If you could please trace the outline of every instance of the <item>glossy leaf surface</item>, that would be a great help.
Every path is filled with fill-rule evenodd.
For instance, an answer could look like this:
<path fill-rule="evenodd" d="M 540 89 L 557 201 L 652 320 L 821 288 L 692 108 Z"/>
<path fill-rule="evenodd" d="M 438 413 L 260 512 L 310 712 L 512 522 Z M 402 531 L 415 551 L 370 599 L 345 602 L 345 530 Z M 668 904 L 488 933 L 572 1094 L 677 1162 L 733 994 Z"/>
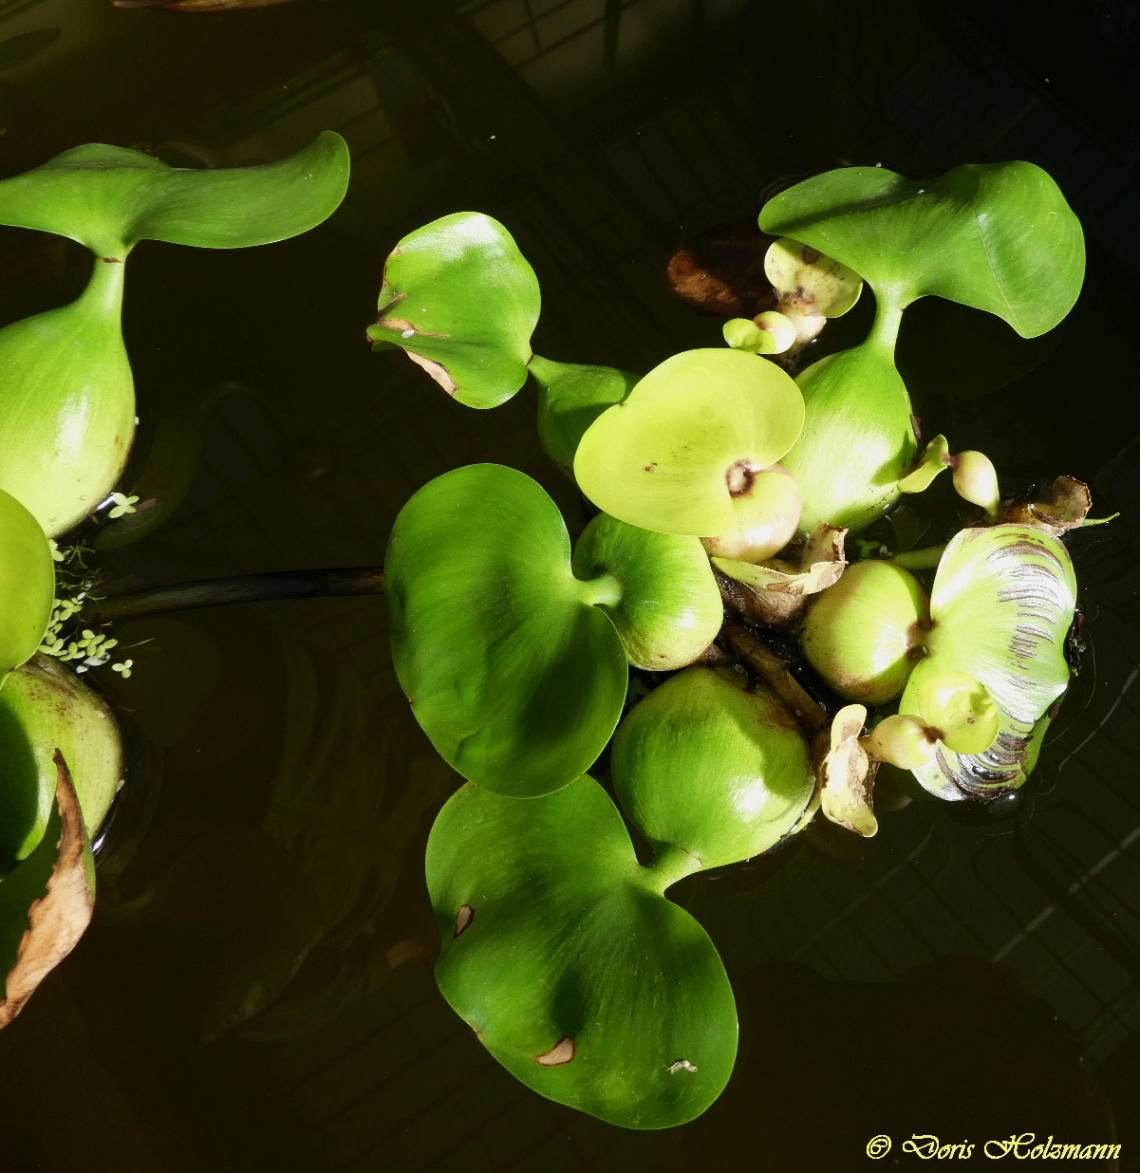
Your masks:
<path fill-rule="evenodd" d="M 575 458 L 574 473 L 583 492 L 602 510 L 640 528 L 715 537 L 732 525 L 735 484 L 778 461 L 795 441 L 803 423 L 803 400 L 793 381 L 778 367 L 756 356 L 733 350 L 692 350 L 672 356 L 644 377 L 623 402 L 601 414 L 584 434 Z"/>
<path fill-rule="evenodd" d="M 366 331 L 376 350 L 391 344 L 402 349 L 460 402 L 475 408 L 493 408 L 511 398 L 524 384 L 532 354 L 530 340 L 540 312 L 540 292 L 534 272 L 503 225 L 480 213 L 463 212 L 443 217 L 404 237 L 387 259 L 379 301 L 379 319 Z"/>
<path fill-rule="evenodd" d="M 0 692 L 0 758 L 5 764 L 4 784 L 0 789 L 0 874 L 22 859 L 40 842 L 52 812 L 57 784 L 56 750 L 63 753 L 81 809 L 88 836 L 94 835 L 105 817 L 123 777 L 123 748 L 118 725 L 108 704 L 75 674 L 52 659 L 41 654 L 9 675 Z"/>
<path fill-rule="evenodd" d="M 1050 176 L 1040 168 L 1026 162 L 958 166 L 934 183 L 915 181 L 878 167 L 851 167 L 834 170 L 797 184 L 768 201 L 759 217 L 762 230 L 804 242 L 851 267 L 873 286 L 877 296 L 900 308 L 922 296 L 933 295 L 996 314 L 1024 337 L 1035 337 L 1055 327 L 1073 307 L 1082 284 L 1085 256 L 1081 225 Z"/>
<path fill-rule="evenodd" d="M 810 532 L 822 522 L 859 532 L 874 521 L 899 495 L 898 480 L 914 461 L 917 445 L 912 424 L 910 399 L 892 361 L 890 351 L 872 342 L 823 358 L 805 369 L 796 380 L 804 398 L 806 414 L 802 435 L 781 462 L 799 484 L 802 501 L 800 532 Z"/>
<path fill-rule="evenodd" d="M 504 466 L 483 464 L 457 469 L 433 480 L 413 496 L 396 519 L 384 563 L 395 669 L 417 719 L 443 758 L 464 777 L 504 794 L 533 797 L 566 784 L 590 767 L 613 732 L 623 705 L 627 683 L 626 656 L 614 625 L 593 603 L 618 599 L 618 587 L 612 577 L 585 584 L 571 573 L 569 540 L 558 508 L 532 479 Z"/>
<path fill-rule="evenodd" d="M 61 754 L 57 759 L 57 781 L 54 809 L 40 844 L 0 885 L 0 979 L 4 986 L 0 1006 L 0 1028 L 9 1024 L 19 1013 L 40 982 L 74 948 L 89 923 L 93 912 L 95 879 L 93 860 L 78 801 Z"/>
<path fill-rule="evenodd" d="M 624 400 L 638 380 L 638 375 L 612 368 L 588 365 L 559 363 L 535 355 L 528 366 L 539 388 L 537 422 L 540 443 L 544 451 L 559 467 L 572 476 L 574 457 L 584 432 L 604 410 Z"/>
<path fill-rule="evenodd" d="M 70 149 L 36 169 L 0 182 L 0 223 L 55 233 L 81 242 L 98 256 L 122 261 L 133 246 L 145 239 L 209 248 L 236 248 L 264 244 L 299 235 L 325 220 L 341 203 L 348 183 L 349 159 L 346 142 L 334 132 L 323 132 L 312 144 L 281 160 L 253 167 L 203 170 L 175 168 L 140 152 L 98 143 Z"/>
<path fill-rule="evenodd" d="M 1064 654 L 1065 639 L 1074 616 L 1076 585 L 1071 559 L 1061 543 L 1041 529 L 1021 524 L 962 530 L 948 545 L 939 566 L 931 596 L 933 628 L 926 638 L 927 655 L 916 668 L 900 704 L 901 713 L 918 716 L 919 689 L 937 673 L 962 672 L 981 681 L 1002 715 L 998 737 L 989 750 L 977 755 L 957 755 L 940 744 L 930 762 L 914 771 L 925 788 L 939 794 L 949 784 L 966 793 L 1016 786 L 1023 780 L 1035 727 L 1068 687 L 1069 669 Z"/>
<path fill-rule="evenodd" d="M 457 792 L 442 809 L 429 838 L 426 864 L 428 887 L 444 943 L 435 974 L 444 997 L 503 1066 L 535 1092 L 616 1125 L 644 1129 L 677 1126 L 702 1113 L 722 1091 L 732 1071 L 737 1045 L 737 1021 L 731 988 L 713 944 L 694 918 L 663 897 L 664 878 L 637 863 L 629 836 L 613 803 L 596 782 L 585 776 L 553 794 L 521 803 L 469 785 Z"/>
<path fill-rule="evenodd" d="M 25 507 L 8 493 L 0 491 L 0 685 L 9 671 L 28 660 L 36 651 L 46 631 L 53 607 L 55 574 L 51 548 L 40 526 Z"/>
<path fill-rule="evenodd" d="M 793 828 L 811 798 L 815 784 L 802 729 L 782 701 L 762 683 L 750 692 L 744 676 L 728 669 L 690 667 L 670 678 L 646 697 L 622 721 L 614 740 L 610 766 L 618 798 L 631 821 L 654 846 L 679 848 L 708 868 L 734 863 L 762 853 Z"/>
<path fill-rule="evenodd" d="M 616 602 L 600 604 L 617 628 L 630 662 L 640 668 L 661 671 L 677 669 L 692 662 L 713 642 L 723 622 L 723 603 L 707 557 L 698 537 L 668 534 L 639 529 L 601 513 L 589 523 L 576 544 L 572 564 L 575 576 L 586 581 L 610 573 L 622 589 Z"/>
<path fill-rule="evenodd" d="M 135 400 L 133 379 L 123 342 L 120 321 L 124 266 L 96 259 L 88 286 L 77 301 L 0 328 L 0 486 L 23 502 L 50 537 L 65 532 L 91 512 L 114 487 L 127 460 L 135 430 Z"/>

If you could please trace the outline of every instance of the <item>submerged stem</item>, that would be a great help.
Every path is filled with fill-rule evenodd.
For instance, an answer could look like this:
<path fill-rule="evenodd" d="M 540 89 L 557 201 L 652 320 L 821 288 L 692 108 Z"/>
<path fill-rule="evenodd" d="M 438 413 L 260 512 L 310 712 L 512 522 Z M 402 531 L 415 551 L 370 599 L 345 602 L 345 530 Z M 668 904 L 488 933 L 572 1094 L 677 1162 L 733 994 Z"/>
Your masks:
<path fill-rule="evenodd" d="M 96 600 L 83 614 L 93 622 L 130 618 L 181 610 L 230 604 L 289 599 L 384 594 L 383 568 L 373 566 L 295 571 L 283 571 L 233 576 L 151 588 Z"/>
<path fill-rule="evenodd" d="M 943 544 L 895 554 L 891 560 L 895 564 L 908 570 L 927 569 L 937 567 L 946 548 L 946 543 Z"/>

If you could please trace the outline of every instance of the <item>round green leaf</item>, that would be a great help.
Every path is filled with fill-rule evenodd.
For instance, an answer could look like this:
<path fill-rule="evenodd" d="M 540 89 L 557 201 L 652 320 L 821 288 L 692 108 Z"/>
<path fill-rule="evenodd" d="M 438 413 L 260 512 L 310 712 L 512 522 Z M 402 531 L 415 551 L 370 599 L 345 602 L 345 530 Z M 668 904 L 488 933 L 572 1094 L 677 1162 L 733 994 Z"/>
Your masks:
<path fill-rule="evenodd" d="M 802 435 L 781 462 L 800 487 L 802 502 L 800 530 L 807 534 L 824 522 L 857 533 L 877 519 L 899 497 L 899 479 L 913 463 L 917 449 L 908 393 L 892 362 L 889 351 L 871 342 L 821 359 L 804 370 L 796 380 L 804 399 L 806 414 Z"/>
<path fill-rule="evenodd" d="M 97 259 L 88 287 L 76 302 L 0 328 L 0 368 L 6 377 L 0 403 L 0 486 L 23 502 L 50 537 L 66 531 L 90 513 L 114 487 L 126 462 L 135 431 L 134 384 L 119 325 L 124 266 Z"/>
<path fill-rule="evenodd" d="M 575 547 L 572 568 L 581 580 L 611 574 L 621 586 L 621 596 L 614 604 L 601 603 L 620 635 L 630 663 L 639 668 L 663 671 L 684 667 L 706 650 L 719 632 L 723 619 L 723 603 L 709 561 L 698 537 L 659 533 L 632 526 L 601 513 L 588 524 Z"/>
<path fill-rule="evenodd" d="M 0 758 L 5 764 L 4 784 L 0 789 L 0 872 L 27 856 L 42 837 L 52 811 L 57 782 L 56 750 L 62 752 L 68 764 L 88 835 L 94 835 L 105 818 L 123 777 L 123 749 L 119 729 L 109 705 L 69 670 L 47 656 L 38 656 L 9 675 L 0 692 Z"/>
<path fill-rule="evenodd" d="M 426 861 L 427 881 L 443 942 L 435 974 L 443 996 L 499 1062 L 528 1087 L 549 1098 L 622 1127 L 645 1129 L 676 1126 L 698 1116 L 719 1096 L 732 1070 L 737 1046 L 737 1021 L 731 987 L 712 942 L 691 916 L 660 895 L 665 885 L 654 869 L 639 866 L 618 812 L 598 783 L 584 776 L 556 793 L 522 803 L 465 785 L 443 807 L 429 837 Z"/>
<path fill-rule="evenodd" d="M 936 674 L 962 672 L 979 680 L 997 705 L 1001 720 L 996 742 L 985 752 L 977 755 L 955 754 L 940 743 L 930 761 L 913 772 L 923 786 L 937 794 L 949 788 L 968 794 L 1019 786 L 1026 776 L 1037 726 L 1068 687 L 1070 675 L 1063 648 L 1074 615 L 1076 586 L 1071 559 L 1061 542 L 1035 526 L 1005 524 L 960 531 L 947 547 L 940 562 L 930 600 L 933 627 L 926 637 L 927 655 L 916 668 L 900 704 L 900 713 L 918 716 L 920 688 Z"/>
<path fill-rule="evenodd" d="M 416 717 L 443 758 L 464 777 L 503 794 L 529 798 L 563 786 L 590 766 L 608 741 L 621 713 L 627 685 L 626 657 L 613 623 L 593 604 L 618 599 L 618 584 L 611 577 L 583 583 L 571 572 L 569 539 L 557 507 L 532 479 L 514 470 L 489 463 L 457 469 L 431 481 L 407 502 L 394 524 L 384 565 L 394 667 Z"/>
<path fill-rule="evenodd" d="M 54 596 L 54 561 L 49 543 L 37 521 L 22 504 L 8 493 L 0 490 L 0 685 L 10 670 L 27 661 L 36 651 L 46 631 L 51 615 Z"/>
<path fill-rule="evenodd" d="M 1082 227 L 1053 180 L 1043 169 L 1026 162 L 958 166 L 934 183 L 910 180 L 880 167 L 853 167 L 834 170 L 797 184 L 770 200 L 759 215 L 762 230 L 806 243 L 849 266 L 871 284 L 879 298 L 901 308 L 920 297 L 934 295 L 1000 316 L 1023 337 L 1036 337 L 1055 327 L 1074 305 L 1083 281 L 1085 254 Z"/>
<path fill-rule="evenodd" d="M 379 318 L 366 332 L 377 350 L 389 345 L 401 348 L 455 398 L 470 407 L 492 408 L 508 400 L 523 386 L 532 355 L 530 340 L 540 312 L 540 292 L 534 272 L 503 225 L 481 213 L 464 212 L 442 217 L 403 238 L 387 259 L 379 301 Z"/>
<path fill-rule="evenodd" d="M 79 241 L 101 257 L 122 260 L 138 241 L 148 239 L 207 248 L 236 248 L 263 244 L 299 235 L 325 220 L 342 202 L 349 176 L 348 147 L 335 132 L 324 132 L 307 147 L 277 162 L 245 168 L 199 170 L 175 168 L 140 152 L 94 143 L 69 150 L 30 172 L 0 182 L 0 223 L 50 232 Z"/>
<path fill-rule="evenodd" d="M 812 598 L 800 637 L 805 657 L 840 697 L 866 705 L 877 705 L 893 699 L 903 691 L 927 635 L 930 621 L 925 592 L 912 574 L 891 562 L 871 560 L 851 564 L 835 584 Z"/>
<path fill-rule="evenodd" d="M 646 697 L 623 719 L 614 740 L 610 767 L 616 792 L 629 819 L 652 844 L 680 848 L 706 868 L 744 861 L 767 850 L 793 828 L 813 795 L 814 779 L 803 731 L 782 701 L 763 684 L 750 691 L 743 676 L 731 670 L 692 666 L 672 677 Z"/>
<path fill-rule="evenodd" d="M 598 416 L 609 407 L 624 400 L 640 377 L 618 369 L 588 365 L 557 363 L 536 355 L 530 361 L 529 370 L 539 387 L 537 424 L 540 443 L 544 451 L 559 467 L 572 476 L 574 456 L 583 434 Z"/>
<path fill-rule="evenodd" d="M 691 350 L 669 358 L 643 378 L 623 402 L 602 413 L 581 438 L 573 468 L 582 491 L 604 512 L 643 529 L 716 537 L 734 521 L 733 494 L 756 473 L 779 460 L 795 441 L 803 424 L 803 400 L 793 381 L 775 364 L 738 350 Z"/>

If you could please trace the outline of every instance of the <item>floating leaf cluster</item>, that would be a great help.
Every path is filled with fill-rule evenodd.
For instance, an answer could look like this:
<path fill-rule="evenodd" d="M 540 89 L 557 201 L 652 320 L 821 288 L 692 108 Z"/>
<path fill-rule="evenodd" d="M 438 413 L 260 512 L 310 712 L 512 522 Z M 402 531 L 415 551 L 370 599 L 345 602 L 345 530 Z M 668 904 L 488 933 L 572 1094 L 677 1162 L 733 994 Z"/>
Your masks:
<path fill-rule="evenodd" d="M 420 489 L 395 521 L 385 567 L 395 669 L 418 721 L 447 762 L 468 781 L 438 816 L 428 848 L 428 882 L 444 942 L 436 973 L 442 993 L 504 1067 L 541 1094 L 630 1128 L 663 1127 L 689 1120 L 715 1098 L 730 1073 L 737 1038 L 732 996 L 711 942 L 663 891 L 681 877 L 757 856 L 802 829 L 817 814 L 866 837 L 877 833 L 873 788 L 881 762 L 911 771 L 918 787 L 948 801 L 982 800 L 1023 783 L 1070 676 L 1063 649 L 1077 605 L 1072 564 L 1059 536 L 1087 517 L 1087 488 L 1068 477 L 1032 501 L 1003 500 L 997 471 L 983 452 L 952 452 L 941 434 L 921 451 L 914 406 L 893 357 L 904 310 L 929 295 L 995 314 L 1026 339 L 1051 331 L 1075 304 L 1085 270 L 1082 229 L 1050 177 L 1028 162 L 961 167 L 926 185 L 878 168 L 842 168 L 789 188 L 764 205 L 759 226 L 775 238 L 764 264 L 775 308 L 724 324 L 725 347 L 682 351 L 645 374 L 551 361 L 531 351 L 541 301 L 535 274 L 502 224 L 472 212 L 446 217 L 400 240 L 385 268 L 374 348 L 402 350 L 460 403 L 485 410 L 512 398 L 533 375 L 540 444 L 597 511 L 573 548 L 556 506 L 532 479 L 497 465 L 451 471 Z M 943 547 L 897 552 L 863 533 L 909 495 L 923 492 L 948 468 L 967 524 Z M 854 307 L 867 284 L 875 297 L 875 321 L 865 342 L 798 368 L 827 322 Z M 628 823 L 656 854 L 639 864 L 614 803 L 586 771 L 607 776 Z"/>

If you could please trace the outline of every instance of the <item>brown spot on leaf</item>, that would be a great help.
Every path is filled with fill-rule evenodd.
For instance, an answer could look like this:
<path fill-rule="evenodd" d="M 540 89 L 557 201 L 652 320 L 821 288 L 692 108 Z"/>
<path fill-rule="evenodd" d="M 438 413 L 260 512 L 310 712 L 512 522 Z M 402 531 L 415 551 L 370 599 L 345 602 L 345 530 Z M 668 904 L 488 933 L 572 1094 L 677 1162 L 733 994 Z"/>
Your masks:
<path fill-rule="evenodd" d="M 75 947 L 90 922 L 93 913 L 94 895 L 88 873 L 86 836 L 78 801 L 63 755 L 57 750 L 54 757 L 57 768 L 56 804 L 60 815 L 60 832 L 55 859 L 44 895 L 32 903 L 28 910 L 29 926 L 20 941 L 12 968 L 4 979 L 4 997 L 0 1004 L 0 1027 L 6 1026 L 17 1016 L 40 983 Z"/>
<path fill-rule="evenodd" d="M 455 921 L 455 925 L 453 939 L 457 938 L 463 934 L 475 918 L 475 910 L 470 904 L 462 904 L 458 910 Z"/>
<path fill-rule="evenodd" d="M 535 1057 L 535 1063 L 545 1067 L 552 1067 L 564 1065 L 572 1061 L 575 1057 L 576 1050 L 574 1037 L 564 1036 L 546 1053 Z"/>
<path fill-rule="evenodd" d="M 426 358 L 410 350 L 404 351 L 412 361 L 423 368 L 450 396 L 455 397 L 457 390 L 457 386 L 447 370 L 442 364 Z"/>
<path fill-rule="evenodd" d="M 818 250 L 810 246 L 805 245 L 802 250 L 802 255 L 803 261 L 807 264 L 814 264 L 823 254 Z"/>
<path fill-rule="evenodd" d="M 757 472 L 760 471 L 757 466 L 746 459 L 741 459 L 730 465 L 725 474 L 726 485 L 731 497 L 736 498 L 747 495 L 751 490 L 755 482 Z"/>

